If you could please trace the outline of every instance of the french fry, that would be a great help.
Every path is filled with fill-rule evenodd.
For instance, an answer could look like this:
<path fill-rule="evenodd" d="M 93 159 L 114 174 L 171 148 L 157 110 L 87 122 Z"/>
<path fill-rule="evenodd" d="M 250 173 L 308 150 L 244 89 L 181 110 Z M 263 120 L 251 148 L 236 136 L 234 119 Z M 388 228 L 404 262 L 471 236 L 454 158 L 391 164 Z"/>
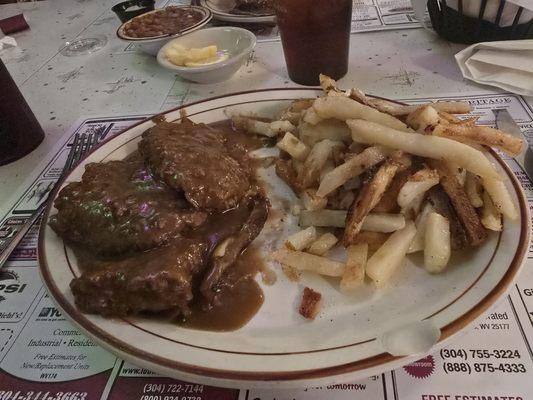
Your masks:
<path fill-rule="evenodd" d="M 424 250 L 425 239 L 425 235 L 427 219 L 430 213 L 435 212 L 432 206 L 429 202 L 424 205 L 422 210 L 417 217 L 415 223 L 417 231 L 410 244 L 407 252 L 408 254 L 413 253 Z"/>
<path fill-rule="evenodd" d="M 323 209 L 313 211 L 303 210 L 300 212 L 299 225 L 303 227 L 315 226 L 316 227 L 336 227 L 340 228 L 345 227 L 347 212 L 343 210 L 335 210 Z M 371 213 L 364 218 L 360 229 L 365 231 L 389 233 L 401 229 L 405 226 L 405 217 L 401 214 Z"/>
<path fill-rule="evenodd" d="M 359 154 L 353 157 L 330 172 L 324 175 L 324 176 L 321 180 L 317 194 L 318 196 L 325 197 L 352 178 L 357 177 L 367 169 L 377 164 L 385 159 L 390 152 L 385 148 L 378 146 L 374 146 L 366 149 Z"/>
<path fill-rule="evenodd" d="M 494 231 L 502 231 L 502 222 L 501 215 L 497 208 L 494 205 L 488 193 L 485 191 L 483 194 L 483 206 L 481 210 L 481 222 L 485 228 Z"/>
<path fill-rule="evenodd" d="M 408 106 L 389 101 L 383 99 L 375 98 L 370 98 L 365 95 L 362 91 L 356 88 L 352 88 L 347 96 L 361 103 L 371 107 L 381 112 L 397 117 L 407 115 L 415 110 L 418 106 Z"/>
<path fill-rule="evenodd" d="M 352 245 L 347 248 L 347 258 L 345 270 L 340 283 L 340 290 L 344 292 L 349 292 L 356 288 L 364 282 L 366 261 L 367 261 L 368 249 L 368 244 L 364 244 Z"/>
<path fill-rule="evenodd" d="M 438 101 L 440 102 L 431 103 L 432 106 L 440 112 L 445 112 L 451 114 L 464 114 L 468 113 L 472 111 L 472 107 L 467 102 L 457 101 Z"/>
<path fill-rule="evenodd" d="M 353 191 L 344 191 L 344 193 L 342 193 L 342 196 L 338 204 L 338 208 L 342 210 L 348 210 L 355 199 L 355 195 Z"/>
<path fill-rule="evenodd" d="M 288 249 L 300 251 L 305 249 L 311 245 L 315 241 L 317 237 L 317 233 L 316 228 L 311 226 L 305 229 L 299 231 L 289 236 L 286 240 L 285 244 Z"/>
<path fill-rule="evenodd" d="M 304 122 L 298 126 L 299 136 L 302 141 L 309 146 L 312 146 L 316 143 L 322 140 L 327 139 L 344 142 L 348 144 L 352 142 L 350 130 L 343 120 L 332 119 L 325 119 L 314 125 Z"/>
<path fill-rule="evenodd" d="M 310 107 L 301 114 L 303 115 L 302 120 L 305 122 L 312 125 L 315 125 L 321 122 L 324 118 L 320 117 L 316 111 L 313 107 Z"/>
<path fill-rule="evenodd" d="M 479 151 L 465 144 L 449 139 L 437 136 L 423 135 L 415 133 L 408 133 L 386 127 L 372 122 L 361 120 L 348 120 L 347 123 L 352 131 L 352 137 L 357 141 L 362 140 L 367 143 L 372 144 L 377 144 L 400 150 L 415 155 L 440 160 L 445 160 L 456 164 L 484 178 L 490 178 L 496 180 L 502 180 L 493 166 L 485 156 Z"/>
<path fill-rule="evenodd" d="M 316 189 L 307 189 L 302 192 L 300 197 L 302 201 L 303 207 L 307 210 L 318 210 L 326 208 L 327 204 L 327 198 L 316 196 Z"/>
<path fill-rule="evenodd" d="M 426 192 L 423 193 L 421 193 L 414 198 L 402 212 L 406 215 L 413 215 L 413 219 L 419 212 L 425 199 L 426 199 Z"/>
<path fill-rule="evenodd" d="M 340 92 L 336 85 L 336 81 L 330 77 L 324 74 L 319 74 L 319 79 L 320 85 L 322 89 L 326 94 L 331 91 Z"/>
<path fill-rule="evenodd" d="M 315 98 L 303 98 L 292 101 L 290 105 L 286 110 L 287 111 L 296 112 L 300 112 L 304 111 L 312 106 L 314 99 Z"/>
<path fill-rule="evenodd" d="M 461 224 L 465 231 L 468 241 L 471 246 L 476 246 L 482 243 L 487 238 L 487 233 L 482 224 L 479 217 L 474 208 L 469 201 L 468 197 L 463 187 L 461 186 L 454 173 L 450 171 L 447 164 L 441 161 L 430 160 L 429 162 L 432 167 L 438 170 L 441 177 L 440 184 L 449 197 L 454 209 Z"/>
<path fill-rule="evenodd" d="M 427 271 L 431 273 L 438 273 L 445 269 L 449 261 L 451 253 L 451 244 L 450 225 L 448 219 L 435 212 L 431 212 L 427 218 L 425 230 L 424 251 L 424 266 Z"/>
<path fill-rule="evenodd" d="M 417 196 L 423 195 L 429 189 L 439 183 L 439 175 L 437 171 L 426 168 L 420 170 L 413 174 L 401 188 L 398 194 L 397 201 L 400 208 L 407 209 L 413 202 Z"/>
<path fill-rule="evenodd" d="M 458 119 L 458 120 L 456 123 L 460 125 L 471 126 L 475 126 L 480 117 L 481 116 L 473 116 L 475 117 L 471 117 L 462 119 Z"/>
<path fill-rule="evenodd" d="M 521 153 L 524 141 L 520 138 L 508 134 L 500 130 L 485 126 L 457 124 L 441 124 L 436 126 L 433 131 L 433 135 L 450 138 L 458 140 L 496 147 L 514 157 Z"/>
<path fill-rule="evenodd" d="M 222 257 L 225 255 L 228 245 L 232 243 L 234 240 L 234 238 L 230 237 L 226 239 L 214 249 L 213 253 L 213 257 L 218 258 Z"/>
<path fill-rule="evenodd" d="M 366 273 L 374 282 L 377 287 L 383 287 L 401 264 L 412 240 L 416 232 L 416 228 L 413 222 L 409 220 L 404 228 L 393 233 L 381 247 L 368 259 L 366 267 Z"/>
<path fill-rule="evenodd" d="M 292 102 L 288 108 L 282 111 L 279 117 L 279 120 L 286 120 L 292 123 L 293 125 L 297 125 L 302 115 L 305 110 L 312 106 L 313 99 L 300 99 Z"/>
<path fill-rule="evenodd" d="M 290 250 L 286 248 L 282 248 L 271 254 L 271 258 L 275 261 L 301 271 L 311 271 L 323 275 L 335 277 L 339 277 L 343 275 L 345 267 L 343 263 L 331 260 L 326 258 L 303 252 Z"/>
<path fill-rule="evenodd" d="M 319 180 L 322 180 L 325 175 L 335 169 L 335 164 L 333 160 L 332 159 L 328 159 L 320 172 Z"/>
<path fill-rule="evenodd" d="M 360 188 L 361 184 L 361 180 L 359 177 L 355 177 L 350 179 L 344 183 L 343 188 L 346 190 L 352 190 Z"/>
<path fill-rule="evenodd" d="M 348 146 L 348 151 L 345 155 L 346 160 L 364 151 L 367 146 L 356 142 L 351 141 L 353 142 Z"/>
<path fill-rule="evenodd" d="M 463 249 L 469 245 L 470 241 L 466 231 L 452 204 L 451 200 L 441 185 L 437 185 L 428 191 L 427 196 L 428 201 L 436 212 L 447 218 L 450 223 L 451 239 L 451 246 L 452 250 L 459 250 Z"/>
<path fill-rule="evenodd" d="M 390 235 L 389 233 L 378 232 L 374 232 L 361 230 L 354 240 L 354 244 L 362 244 L 366 243 L 369 247 L 369 251 L 373 252 L 383 245 Z"/>
<path fill-rule="evenodd" d="M 298 125 L 299 122 L 302 116 L 303 112 L 295 112 L 286 110 L 279 116 L 280 120 L 284 120 L 288 121 L 294 125 Z"/>
<path fill-rule="evenodd" d="M 310 150 L 307 146 L 291 133 L 287 132 L 281 140 L 277 143 L 277 147 L 286 152 L 290 155 L 295 159 L 299 161 L 304 161 L 307 157 L 310 151 Z"/>
<path fill-rule="evenodd" d="M 406 183 L 409 178 L 416 170 L 413 168 L 407 168 L 404 170 L 398 172 L 378 203 L 372 211 L 377 212 L 393 213 L 399 211 L 399 208 L 397 200 L 401 187 Z"/>
<path fill-rule="evenodd" d="M 464 188 L 470 202 L 475 208 L 479 208 L 483 206 L 483 200 L 482 196 L 483 192 L 483 188 L 479 179 L 477 176 L 467 171 Z"/>
<path fill-rule="evenodd" d="M 329 232 L 322 235 L 315 241 L 309 247 L 307 251 L 312 254 L 321 256 L 325 254 L 332 248 L 337 244 L 338 240 L 336 236 Z"/>
<path fill-rule="evenodd" d="M 352 244 L 354 239 L 361 229 L 365 218 L 380 200 L 389 185 L 394 177 L 398 169 L 398 164 L 389 160 L 383 164 L 369 182 L 366 183 L 361 190 L 358 197 L 354 202 L 348 211 L 343 238 L 343 245 L 346 247 Z"/>
<path fill-rule="evenodd" d="M 286 265 L 282 265 L 282 270 L 285 275 L 289 280 L 293 282 L 297 282 L 300 281 L 301 273 L 300 271 L 292 267 Z"/>
<path fill-rule="evenodd" d="M 367 215 L 363 222 L 361 229 L 367 231 L 388 233 L 396 231 L 404 228 L 406 223 L 405 218 L 403 214 L 372 213 Z"/>
<path fill-rule="evenodd" d="M 236 127 L 253 134 L 257 134 L 269 137 L 273 137 L 276 136 L 276 133 L 270 129 L 270 126 L 268 122 L 260 121 L 254 119 L 250 117 L 236 115 L 232 115 L 231 119 L 233 123 Z"/>
<path fill-rule="evenodd" d="M 298 176 L 302 174 L 304 163 L 303 161 L 298 161 L 300 160 L 293 159 L 292 162 L 292 166 L 297 175 L 297 178 L 298 186 L 301 187 L 301 183 L 299 179 L 298 180 Z"/>
<path fill-rule="evenodd" d="M 430 105 L 423 105 L 418 108 L 412 112 L 407 116 L 406 121 L 407 125 L 415 130 L 419 133 L 424 134 L 430 133 L 436 125 L 440 123 L 441 119 L 437 110 Z"/>
<path fill-rule="evenodd" d="M 453 163 L 447 162 L 447 167 L 448 171 L 454 175 L 460 185 L 464 187 L 466 179 L 466 176 L 468 172 L 463 168 L 460 167 Z"/>
<path fill-rule="evenodd" d="M 276 137 L 279 133 L 288 132 L 292 132 L 296 130 L 296 128 L 291 122 L 287 121 L 276 121 L 270 122 L 260 121 L 250 117 L 234 115 L 235 116 L 231 116 L 232 121 L 235 126 L 244 130 L 250 133 L 261 135 L 269 137 Z"/>
<path fill-rule="evenodd" d="M 371 100 L 375 100 L 374 99 L 367 97 L 365 93 L 361 90 L 357 88 L 351 88 L 351 89 L 347 91 L 347 93 L 348 97 L 358 102 L 366 105 L 370 105 Z M 379 111 L 386 112 L 386 111 L 376 108 L 378 107 L 372 106 L 374 108 L 378 109 Z"/>
<path fill-rule="evenodd" d="M 288 132 L 293 132 L 297 129 L 296 128 L 291 122 L 284 120 L 276 120 L 278 121 L 274 121 L 270 122 L 269 126 L 272 131 L 276 133 L 276 135 L 281 133 Z"/>
<path fill-rule="evenodd" d="M 404 171 L 412 166 L 412 156 L 409 154 L 399 150 L 395 150 L 397 151 L 393 151 L 390 155 L 390 160 L 394 162 L 398 167 L 398 172 Z"/>
<path fill-rule="evenodd" d="M 483 186 L 490 196 L 493 203 L 500 213 L 501 213 L 506 217 L 512 220 L 516 220 L 518 217 L 518 213 L 504 182 L 496 179 L 482 178 L 481 181 Z"/>
<path fill-rule="evenodd" d="M 322 169 L 331 155 L 334 148 L 339 146 L 343 146 L 342 142 L 333 141 L 328 139 L 325 139 L 315 144 L 309 153 L 305 160 L 303 168 L 298 178 L 303 188 L 307 188 L 317 183 Z"/>
<path fill-rule="evenodd" d="M 299 225 L 302 227 L 314 226 L 319 227 L 344 227 L 346 218 L 347 212 L 342 210 L 334 210 L 324 209 L 322 210 L 317 210 L 311 211 L 305 210 L 301 211 L 299 221 Z"/>
<path fill-rule="evenodd" d="M 303 209 L 301 204 L 296 203 L 291 206 L 291 214 L 295 216 L 299 216 L 302 210 Z"/>
<path fill-rule="evenodd" d="M 436 102 L 424 104 L 430 106 L 435 109 L 440 113 L 442 112 L 450 114 L 464 114 L 468 113 L 472 111 L 472 107 L 468 103 L 459 101 L 444 101 L 440 102 Z M 421 105 L 398 105 L 391 103 L 396 106 L 394 107 L 389 106 L 392 115 L 400 116 L 409 114 L 416 110 Z M 385 100 L 382 100 L 382 104 L 386 102 Z"/>
<path fill-rule="evenodd" d="M 451 114 L 444 111 L 439 111 L 439 116 L 441 117 L 443 124 L 444 122 L 455 123 L 462 123 L 462 120 L 458 118 Z"/>
<path fill-rule="evenodd" d="M 348 151 L 348 146 L 341 141 L 337 141 L 335 142 L 340 144 L 339 145 L 334 147 L 332 151 L 332 155 L 331 158 L 333 161 L 335 166 L 345 162 L 346 158 L 346 155 L 349 150 Z M 353 143 L 353 141 L 350 142 Z"/>
<path fill-rule="evenodd" d="M 361 103 L 365 104 L 382 112 L 395 116 L 404 116 L 413 112 L 418 108 L 425 105 L 429 105 L 435 109 L 440 113 L 457 114 L 462 114 L 469 113 L 472 109 L 469 103 L 452 101 L 431 103 L 419 105 L 405 105 L 382 99 L 376 98 L 369 98 L 360 90 L 356 88 L 352 88 L 347 96 Z"/>
<path fill-rule="evenodd" d="M 313 108 L 318 116 L 323 119 L 332 118 L 344 120 L 364 118 L 366 120 L 381 124 L 402 131 L 411 131 L 406 125 L 398 119 L 388 114 L 379 111 L 373 108 L 357 102 L 345 96 L 327 97 L 317 98 L 313 104 Z"/>

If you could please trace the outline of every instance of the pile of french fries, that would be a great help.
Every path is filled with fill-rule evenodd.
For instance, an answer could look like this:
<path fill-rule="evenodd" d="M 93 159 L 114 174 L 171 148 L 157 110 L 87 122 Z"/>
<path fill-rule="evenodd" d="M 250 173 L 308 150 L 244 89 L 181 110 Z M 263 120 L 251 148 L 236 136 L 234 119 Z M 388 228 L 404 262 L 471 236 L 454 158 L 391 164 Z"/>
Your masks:
<path fill-rule="evenodd" d="M 515 156 L 522 151 L 522 140 L 496 129 L 476 125 L 476 118 L 458 118 L 453 114 L 465 114 L 471 111 L 470 105 L 462 102 L 440 102 L 421 105 L 402 105 L 381 99 L 369 98 L 357 88 L 342 92 L 330 77 L 320 76 L 324 95 L 315 99 L 304 99 L 294 102 L 273 123 L 240 116 L 234 118 L 234 122 L 252 133 L 278 138 L 280 157 L 276 164 L 276 172 L 293 190 L 301 202 L 291 209 L 299 218 L 300 231 L 287 238 L 283 247 L 272 254 L 272 258 L 287 268 L 299 271 L 312 271 L 322 275 L 340 278 L 340 287 L 344 292 L 356 289 L 368 277 L 379 287 L 386 284 L 408 254 L 423 251 L 425 269 L 430 273 L 441 273 L 449 263 L 452 250 L 481 245 L 489 232 L 502 230 L 502 218 L 517 219 L 518 213 L 502 178 L 486 156 L 488 145 Z M 340 262 L 328 256 L 332 249 L 343 246 L 346 252 L 346 262 Z"/>

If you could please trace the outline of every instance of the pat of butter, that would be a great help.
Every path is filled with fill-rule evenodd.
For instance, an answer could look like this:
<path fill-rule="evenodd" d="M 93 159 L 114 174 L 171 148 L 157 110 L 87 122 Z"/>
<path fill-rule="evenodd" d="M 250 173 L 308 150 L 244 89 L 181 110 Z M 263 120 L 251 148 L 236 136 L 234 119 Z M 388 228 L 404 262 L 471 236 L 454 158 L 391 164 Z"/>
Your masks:
<path fill-rule="evenodd" d="M 217 46 L 213 45 L 201 48 L 186 48 L 178 44 L 174 44 L 166 50 L 166 56 L 170 62 L 178 66 L 194 67 L 207 65 L 222 61 L 228 58 L 228 55 L 223 52 L 218 52 Z"/>

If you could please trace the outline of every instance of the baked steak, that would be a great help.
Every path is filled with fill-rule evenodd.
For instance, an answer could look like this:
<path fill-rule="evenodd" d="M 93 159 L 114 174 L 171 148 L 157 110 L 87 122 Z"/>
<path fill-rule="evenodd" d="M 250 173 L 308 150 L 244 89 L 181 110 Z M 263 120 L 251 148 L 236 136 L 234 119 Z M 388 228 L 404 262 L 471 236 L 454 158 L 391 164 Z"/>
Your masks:
<path fill-rule="evenodd" d="M 107 316 L 122 316 L 141 313 L 160 313 L 186 316 L 199 305 L 209 307 L 217 302 L 221 287 L 231 287 L 242 278 L 232 281 L 229 276 L 238 257 L 260 232 L 268 216 L 268 201 L 256 184 L 247 154 L 246 139 L 240 140 L 224 132 L 185 119 L 179 124 L 162 122 L 143 133 L 138 152 L 125 160 L 88 165 L 81 181 L 69 184 L 61 190 L 55 202 L 58 212 L 50 222 L 54 230 L 64 238 L 79 244 L 75 249 L 83 273 L 70 284 L 77 305 L 82 311 Z"/>
<path fill-rule="evenodd" d="M 80 182 L 70 183 L 60 191 L 54 204 L 59 212 L 50 219 L 50 224 L 57 234 L 67 240 L 81 244 L 99 254 L 114 255 L 137 250 L 145 250 L 165 244 L 185 231 L 200 225 L 206 220 L 207 213 L 191 207 L 182 195 L 153 179 L 143 164 L 142 159 L 137 155 L 121 161 L 88 164 Z"/>
<path fill-rule="evenodd" d="M 142 134 L 143 138 L 139 144 L 139 149 L 152 173 L 169 186 L 177 190 L 182 191 L 189 202 L 199 209 L 207 209 L 220 211 L 235 207 L 244 197 L 250 188 L 250 174 L 249 169 L 246 165 L 245 152 L 241 152 L 228 142 L 225 136 L 204 124 L 195 124 L 184 118 L 181 123 L 160 122 Z"/>
<path fill-rule="evenodd" d="M 210 302 L 215 300 L 216 288 L 224 279 L 223 275 L 234 263 L 243 250 L 252 242 L 262 229 L 268 214 L 268 201 L 260 195 L 247 199 L 230 211 L 216 215 L 211 215 L 204 224 L 193 233 L 191 238 L 178 238 L 173 240 L 171 244 L 117 260 L 103 261 L 94 261 L 84 267 L 84 272 L 81 277 L 73 280 L 71 286 L 77 306 L 85 312 L 106 315 L 125 315 L 143 312 L 156 312 L 170 310 L 176 315 L 187 315 L 189 310 L 188 306 L 195 294 L 197 285 L 201 283 L 200 288 L 201 294 Z M 217 246 L 227 242 L 223 254 L 217 254 Z"/>
<path fill-rule="evenodd" d="M 106 316 L 122 316 L 143 311 L 148 312 L 158 312 L 168 310 L 175 310 L 177 314 L 187 314 L 189 310 L 188 305 L 193 297 L 193 281 L 195 276 L 201 273 L 207 264 L 209 251 L 209 245 L 202 240 L 180 239 L 168 246 L 162 247 L 138 254 L 119 260 L 103 262 L 91 269 L 84 272 L 81 277 L 74 279 L 70 285 L 75 298 L 76 305 L 84 312 L 99 314 Z"/>

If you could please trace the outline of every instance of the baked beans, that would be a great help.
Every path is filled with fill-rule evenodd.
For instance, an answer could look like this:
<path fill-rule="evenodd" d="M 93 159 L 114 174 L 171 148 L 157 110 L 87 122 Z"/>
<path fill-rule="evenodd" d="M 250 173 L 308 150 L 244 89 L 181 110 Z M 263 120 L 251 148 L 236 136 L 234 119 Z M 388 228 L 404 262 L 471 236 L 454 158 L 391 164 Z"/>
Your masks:
<path fill-rule="evenodd" d="M 186 7 L 168 6 L 168 7 L 134 18 L 124 26 L 124 34 L 129 37 L 140 38 L 152 37 L 177 33 L 199 22 L 204 15 L 198 10 Z"/>

